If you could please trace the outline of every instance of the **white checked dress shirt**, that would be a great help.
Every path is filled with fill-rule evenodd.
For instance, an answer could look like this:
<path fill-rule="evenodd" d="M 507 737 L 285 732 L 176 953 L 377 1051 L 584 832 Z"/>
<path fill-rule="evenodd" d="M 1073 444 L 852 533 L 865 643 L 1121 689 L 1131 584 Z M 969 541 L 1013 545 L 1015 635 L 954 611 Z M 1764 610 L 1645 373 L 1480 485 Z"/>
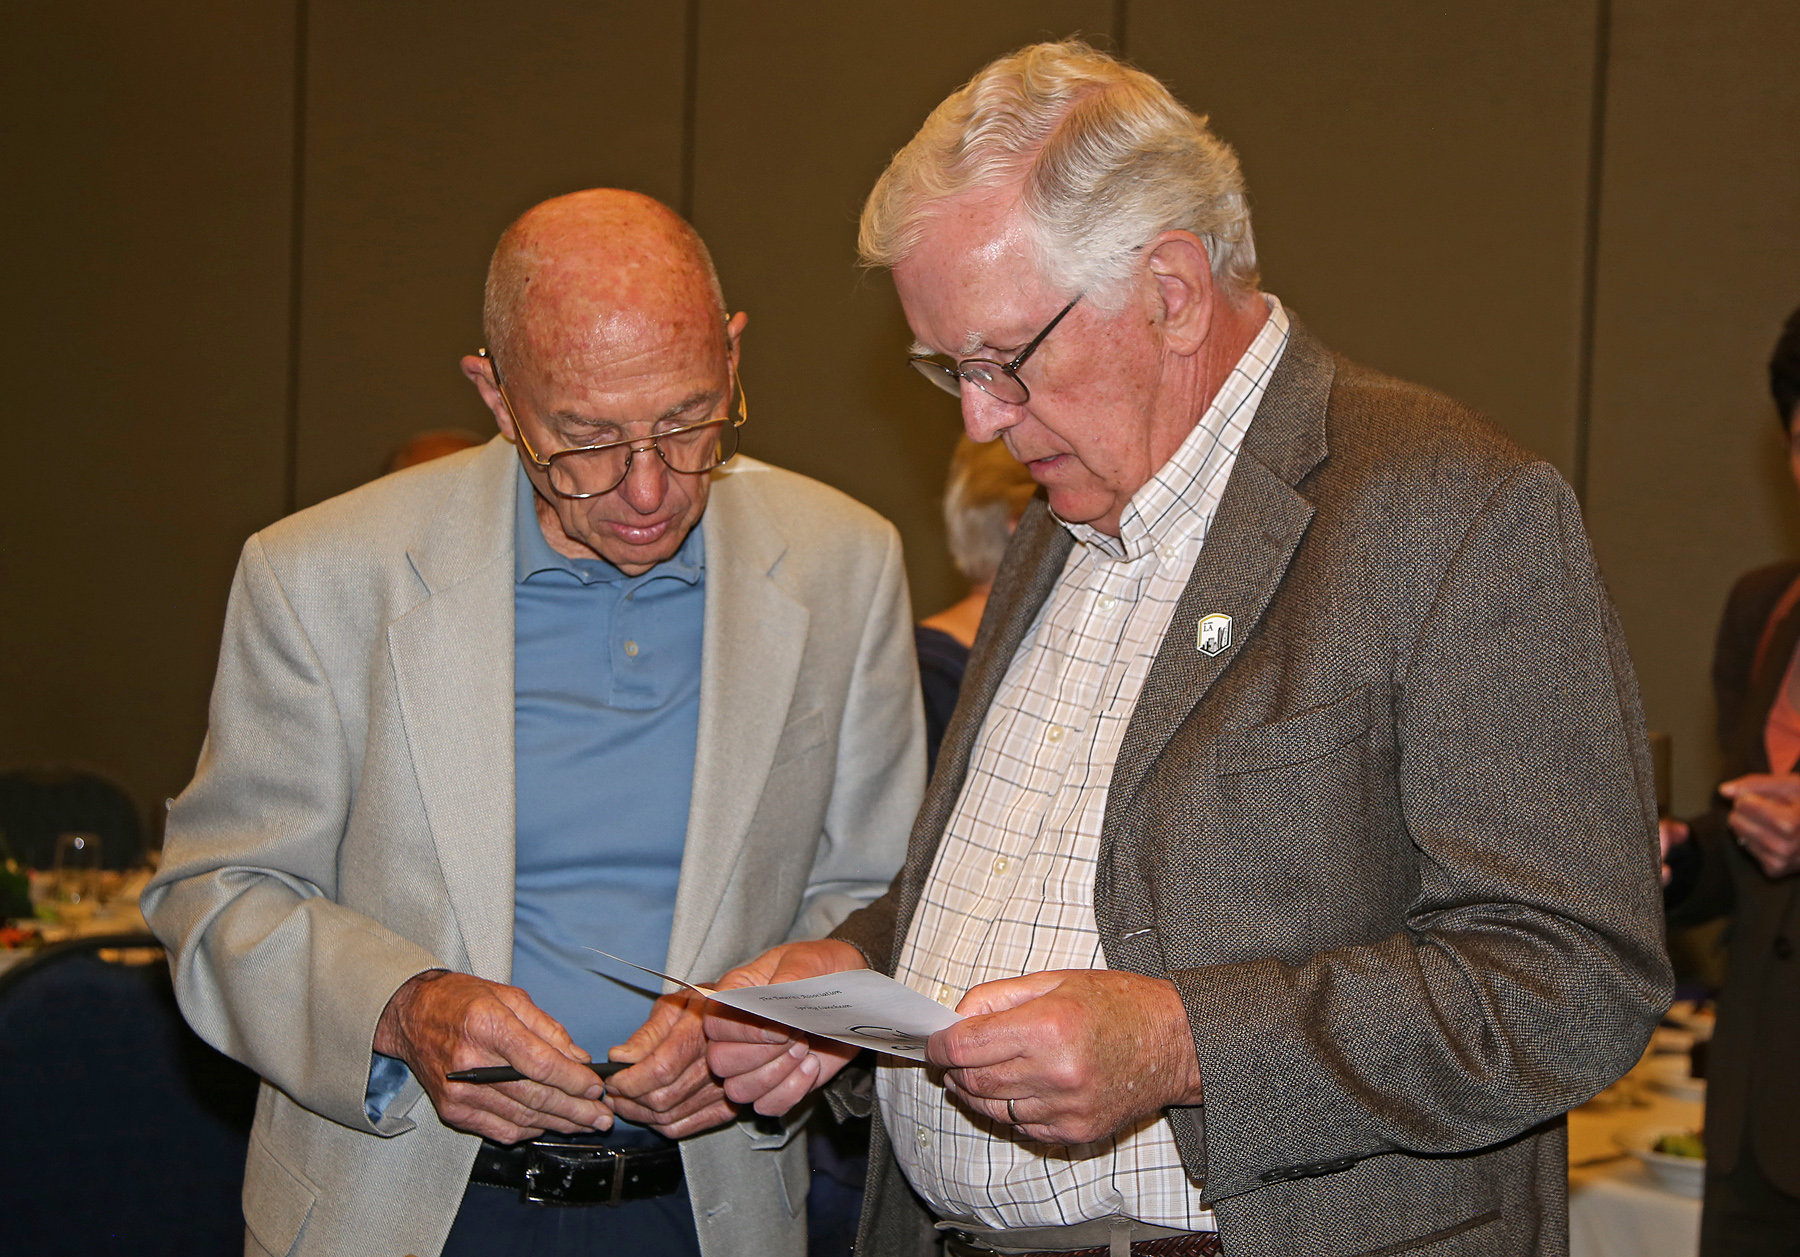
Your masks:
<path fill-rule="evenodd" d="M 1123 733 L 1214 516 L 1242 441 L 1288 339 L 1289 321 L 1278 300 L 1267 296 L 1271 315 L 1179 451 L 1129 502 L 1116 539 L 1082 525 L 1067 525 L 1077 542 L 1050 597 L 1013 658 L 973 748 L 969 772 L 901 953 L 896 977 L 914 989 L 952 1006 L 977 983 L 1047 970 L 1106 967 L 1094 913 L 1094 876 L 1109 785 Z M 884 1059 L 876 1089 L 896 1156 L 910 1183 L 941 1217 L 1006 1228 L 1057 1226 L 1122 1214 L 1153 1225 L 1200 1231 L 1217 1229 L 1184 1171 L 1170 1127 L 1161 1117 L 1084 1147 L 1052 1147 L 1025 1141 L 1011 1126 L 979 1119 L 953 1104 L 925 1068 Z"/>

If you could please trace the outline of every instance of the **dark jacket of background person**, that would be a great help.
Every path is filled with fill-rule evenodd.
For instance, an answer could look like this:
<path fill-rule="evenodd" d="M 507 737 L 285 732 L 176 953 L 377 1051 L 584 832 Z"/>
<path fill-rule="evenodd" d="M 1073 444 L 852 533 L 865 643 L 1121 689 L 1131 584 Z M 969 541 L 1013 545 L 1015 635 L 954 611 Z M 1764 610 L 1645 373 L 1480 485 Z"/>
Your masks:
<path fill-rule="evenodd" d="M 1793 953 L 1800 936 L 1800 877 L 1771 879 L 1737 843 L 1728 824 L 1730 803 L 1716 796 L 1711 810 L 1690 821 L 1690 841 L 1671 850 L 1670 926 L 1678 928 L 1732 915 L 1729 964 L 1707 1066 L 1706 1140 L 1709 1171 L 1731 1172 L 1748 1145 L 1765 1176 L 1782 1190 L 1800 1197 L 1800 996 L 1800 962 Z M 1723 779 L 1771 771 L 1764 739 L 1765 725 L 1800 637 L 1800 605 L 1781 606 L 1784 594 L 1800 576 L 1800 561 L 1787 561 L 1746 573 L 1731 590 L 1719 629 L 1712 671 Z"/>
<path fill-rule="evenodd" d="M 1236 1257 L 1308 1257 L 1429 1247 L 1432 1254 L 1559 1254 L 1566 1251 L 1566 1111 L 1634 1064 L 1671 993 L 1656 865 L 1654 791 L 1634 676 L 1568 486 L 1457 403 L 1334 357 L 1296 323 L 1128 727 L 1111 784 L 1094 901 L 1108 967 L 1172 978 L 1188 1011 L 1206 1102 L 1167 1111 L 1189 1176 L 1216 1210 L 1224 1251 Z M 1063 567 L 1072 537 L 1036 502 L 1023 517 L 989 605 L 905 865 L 890 892 L 835 932 L 890 973 L 966 777 L 978 732 L 1014 654 Z M 905 1257 L 931 1251 L 932 1223 L 896 1167 L 878 1117 L 860 1254 Z M 1215 612 L 1234 617 L 1231 645 L 1212 657 L 1195 649 L 1199 618 Z"/>

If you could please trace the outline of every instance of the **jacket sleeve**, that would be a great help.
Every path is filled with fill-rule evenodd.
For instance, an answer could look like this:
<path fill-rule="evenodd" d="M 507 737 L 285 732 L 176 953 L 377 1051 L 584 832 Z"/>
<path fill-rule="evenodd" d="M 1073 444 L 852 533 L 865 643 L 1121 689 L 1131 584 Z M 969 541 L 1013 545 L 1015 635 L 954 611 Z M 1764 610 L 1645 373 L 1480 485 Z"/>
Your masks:
<path fill-rule="evenodd" d="M 924 719 L 908 594 L 899 538 L 892 525 L 883 524 L 879 572 L 860 632 L 856 659 L 837 739 L 835 775 L 816 858 L 810 874 L 803 904 L 789 936 L 790 940 L 822 938 L 851 913 L 883 894 L 906 854 L 907 840 L 924 788 Z"/>
<path fill-rule="evenodd" d="M 324 670 L 257 537 L 244 550 L 233 584 L 205 741 L 195 778 L 170 811 L 162 866 L 142 896 L 146 919 L 169 950 L 178 1000 L 188 1022 L 205 1041 L 246 1065 L 307 1108 L 352 1128 L 388 1136 L 412 1127 L 404 1114 L 421 1092 L 411 1078 L 378 1125 L 366 1110 L 375 1025 L 393 992 L 415 974 L 445 965 L 428 951 L 337 902 L 338 854 L 352 799 L 351 747 Z"/>
<path fill-rule="evenodd" d="M 1414 641 L 1398 643 L 1392 714 L 1392 771 L 1398 811 L 1394 851 L 1416 888 L 1391 935 L 1309 956 L 1206 966 L 1172 973 L 1190 1018 L 1205 1090 L 1202 1105 L 1169 1113 L 1190 1172 L 1214 1200 L 1277 1182 L 1325 1174 L 1386 1151 L 1448 1156 L 1499 1144 L 1589 1098 L 1634 1063 L 1671 995 L 1672 979 L 1663 942 L 1653 789 L 1635 679 L 1566 484 L 1540 464 L 1513 472 L 1488 496 L 1453 555 Z"/>

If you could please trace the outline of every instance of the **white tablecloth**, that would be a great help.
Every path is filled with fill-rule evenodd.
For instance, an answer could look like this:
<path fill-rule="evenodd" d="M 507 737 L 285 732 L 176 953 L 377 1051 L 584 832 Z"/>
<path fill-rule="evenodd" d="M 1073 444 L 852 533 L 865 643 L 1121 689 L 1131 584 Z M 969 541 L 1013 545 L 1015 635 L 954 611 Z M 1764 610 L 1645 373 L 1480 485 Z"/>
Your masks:
<path fill-rule="evenodd" d="M 1626 1157 L 1583 1166 L 1584 1162 L 1610 1157 L 1619 1152 L 1618 1139 L 1642 1131 L 1653 1135 L 1678 1130 L 1694 1130 L 1702 1126 L 1702 1104 L 1673 1097 L 1652 1089 L 1637 1070 L 1598 1101 L 1570 1113 L 1570 1227 L 1571 1257 L 1694 1257 L 1698 1250 L 1701 1200 L 1672 1193 L 1659 1186 L 1635 1158 Z"/>

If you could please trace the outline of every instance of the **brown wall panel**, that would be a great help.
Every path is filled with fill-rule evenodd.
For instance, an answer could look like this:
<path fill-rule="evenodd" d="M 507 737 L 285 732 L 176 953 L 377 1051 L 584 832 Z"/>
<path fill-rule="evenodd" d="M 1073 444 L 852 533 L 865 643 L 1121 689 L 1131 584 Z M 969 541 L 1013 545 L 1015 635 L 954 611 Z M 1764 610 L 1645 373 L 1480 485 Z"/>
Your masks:
<path fill-rule="evenodd" d="M 487 424 L 455 364 L 479 339 L 479 289 L 488 251 L 506 221 L 542 196 L 603 182 L 681 198 L 688 6 L 554 3 L 499 14 L 464 3 L 367 6 L 309 0 L 298 460 L 289 465 L 285 433 L 296 4 L 230 6 L 14 5 L 0 53 L 6 268 L 13 284 L 0 321 L 15 366 L 0 473 L 0 760 L 85 760 L 122 776 L 146 804 L 180 786 L 197 751 L 230 568 L 244 536 L 280 513 L 290 472 L 302 506 L 375 475 L 393 446 L 421 427 Z M 717 253 L 731 301 L 752 313 L 745 374 L 754 404 L 749 450 L 843 487 L 901 524 L 920 612 L 958 593 L 943 550 L 936 501 L 958 422 L 954 407 L 903 369 L 907 332 L 885 275 L 863 276 L 852 261 L 856 212 L 879 169 L 940 98 L 990 57 L 1032 39 L 1080 31 L 1103 39 L 1123 11 L 1129 52 L 1205 112 L 1246 159 L 1268 283 L 1340 350 L 1468 399 L 1568 471 L 1574 464 L 1596 1 L 1452 7 L 1400 0 L 1345 7 L 1157 0 L 833 5 L 704 1 L 699 7 L 693 216 Z M 1677 802 L 1693 807 L 1711 773 L 1704 669 L 1720 598 L 1737 571 L 1800 546 L 1800 527 L 1763 393 L 1762 364 L 1780 317 L 1800 299 L 1800 11 L 1786 0 L 1726 0 L 1701 12 L 1666 0 L 1613 0 L 1588 517 L 1640 666 L 1651 722 L 1676 734 Z"/>
<path fill-rule="evenodd" d="M 393 448 L 420 430 L 454 425 L 491 432 L 493 423 L 458 370 L 458 360 L 480 344 L 481 289 L 489 255 L 504 226 L 532 204 L 553 195 L 601 184 L 636 188 L 674 204 L 680 193 L 685 5 L 594 5 L 569 0 L 499 9 L 465 0 L 370 5 L 341 0 L 311 0 L 297 499 L 306 506 L 379 474 Z"/>
<path fill-rule="evenodd" d="M 1768 0 L 1727 0 L 1699 7 L 1666 0 L 1627 0 L 1614 6 L 1599 282 L 1588 520 L 1632 646 L 1651 724 L 1673 735 L 1677 810 L 1701 807 L 1714 774 L 1708 668 L 1714 627 L 1727 589 L 1741 571 L 1800 551 L 1800 519 L 1766 385 L 1765 363 L 1782 321 L 1800 298 L 1800 6 Z"/>
<path fill-rule="evenodd" d="M 705 3 L 701 27 L 694 220 L 714 251 L 731 306 L 750 312 L 744 372 L 754 415 L 745 437 L 746 451 L 835 485 L 896 522 L 904 539 L 915 610 L 926 615 L 962 594 L 945 552 L 938 500 L 961 420 L 955 404 L 904 366 L 910 335 L 886 274 L 864 275 L 855 263 L 856 224 L 862 201 L 893 152 L 907 141 L 935 105 L 989 59 L 1033 40 L 1079 32 L 1105 38 L 1114 6 L 1099 0 L 968 5 L 941 0 L 830 5 L 785 0 L 755 5 Z"/>
<path fill-rule="evenodd" d="M 147 6 L 120 2 L 11 5 L 0 50 L 0 168 L 6 171 L 4 243 L 8 296 L 0 305 L 0 341 L 7 349 L 6 456 L 0 460 L 0 763 L 83 761 L 120 778 L 147 809 L 187 781 L 199 747 L 230 572 L 244 536 L 280 514 L 288 279 L 293 6 L 259 1 L 226 6 Z"/>
<path fill-rule="evenodd" d="M 1329 344 L 1359 361 L 1439 388 L 1485 412 L 1518 440 L 1570 474 L 1573 467 L 1595 30 L 1593 0 L 1523 0 L 1503 5 L 1445 5 L 1434 0 L 1380 0 L 1352 5 L 1131 0 L 1127 48 L 1134 59 L 1166 80 L 1240 152 L 1248 182 L 1265 282 Z"/>

